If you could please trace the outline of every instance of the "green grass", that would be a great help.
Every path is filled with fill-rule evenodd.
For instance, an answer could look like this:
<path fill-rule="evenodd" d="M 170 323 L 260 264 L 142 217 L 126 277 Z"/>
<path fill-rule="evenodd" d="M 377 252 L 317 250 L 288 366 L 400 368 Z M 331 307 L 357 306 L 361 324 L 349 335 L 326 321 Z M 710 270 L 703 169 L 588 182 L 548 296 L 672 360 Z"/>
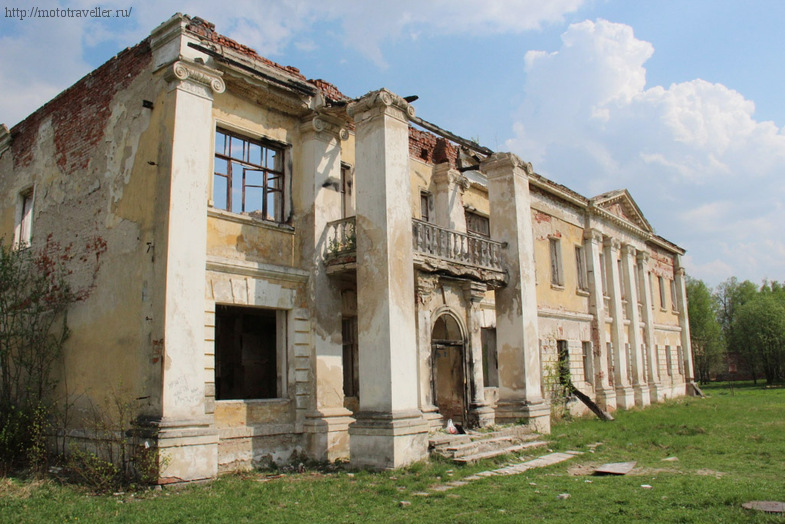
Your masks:
<path fill-rule="evenodd" d="M 270 478 L 270 471 L 224 477 L 210 484 L 118 495 L 94 496 L 79 488 L 48 481 L 0 479 L 0 522 L 332 522 L 636 522 L 785 522 L 785 517 L 749 512 L 740 505 L 749 500 L 785 500 L 785 388 L 770 389 L 739 382 L 731 391 L 726 383 L 703 388 L 708 399 L 687 398 L 641 410 L 618 412 L 615 423 L 586 419 L 554 425 L 552 450 L 578 450 L 586 453 L 567 462 L 513 476 L 485 478 L 457 488 L 425 497 L 414 494 L 437 484 L 461 478 L 478 471 L 500 467 L 502 460 L 462 468 L 445 462 L 418 464 L 406 470 L 382 473 L 313 471 Z M 588 475 L 596 464 L 636 460 L 636 469 L 628 476 L 602 477 Z M 556 498 L 561 493 L 571 494 L 566 500 Z M 679 461 L 662 461 L 675 456 Z"/>

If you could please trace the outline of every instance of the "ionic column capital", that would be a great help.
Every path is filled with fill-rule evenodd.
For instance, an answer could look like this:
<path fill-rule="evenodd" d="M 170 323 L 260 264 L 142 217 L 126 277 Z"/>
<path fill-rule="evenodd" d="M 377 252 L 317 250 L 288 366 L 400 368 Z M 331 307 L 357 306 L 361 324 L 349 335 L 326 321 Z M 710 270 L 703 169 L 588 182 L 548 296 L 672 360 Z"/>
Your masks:
<path fill-rule="evenodd" d="M 197 95 L 212 99 L 213 94 L 219 94 L 224 92 L 226 87 L 222 77 L 223 73 L 198 63 L 184 60 L 178 60 L 173 63 L 164 74 L 165 79 L 174 87 L 178 87 Z"/>
<path fill-rule="evenodd" d="M 350 103 L 347 108 L 347 113 L 358 122 L 364 121 L 376 116 L 383 114 L 397 117 L 405 121 L 415 116 L 415 109 L 404 99 L 398 95 L 384 88 L 379 90 L 370 92 L 362 97 L 358 100 Z"/>

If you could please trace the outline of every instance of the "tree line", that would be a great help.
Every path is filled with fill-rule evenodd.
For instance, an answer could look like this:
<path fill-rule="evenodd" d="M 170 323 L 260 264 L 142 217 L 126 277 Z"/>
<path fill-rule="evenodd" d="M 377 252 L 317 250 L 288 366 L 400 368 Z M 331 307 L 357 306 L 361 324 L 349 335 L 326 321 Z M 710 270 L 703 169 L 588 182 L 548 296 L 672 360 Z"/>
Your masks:
<path fill-rule="evenodd" d="M 769 384 L 785 380 L 785 283 L 774 281 L 765 281 L 759 286 L 747 280 L 740 282 L 733 276 L 713 289 L 700 280 L 687 278 L 687 293 L 691 343 L 695 369 L 695 378 L 702 384 L 714 379 L 764 379 Z"/>

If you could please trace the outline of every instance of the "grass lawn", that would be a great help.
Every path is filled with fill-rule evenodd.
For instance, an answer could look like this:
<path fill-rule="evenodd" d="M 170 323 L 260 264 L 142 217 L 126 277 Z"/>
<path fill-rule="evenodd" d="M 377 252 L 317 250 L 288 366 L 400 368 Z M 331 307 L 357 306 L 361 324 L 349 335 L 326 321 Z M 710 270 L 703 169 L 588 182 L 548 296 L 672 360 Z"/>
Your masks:
<path fill-rule="evenodd" d="M 704 388 L 707 399 L 687 398 L 648 408 L 617 413 L 615 423 L 586 419 L 554 425 L 552 449 L 586 452 L 570 461 L 512 476 L 484 478 L 442 493 L 417 494 L 436 485 L 508 463 L 510 459 L 463 467 L 444 462 L 417 465 L 405 470 L 381 473 L 339 471 L 330 473 L 309 470 L 300 474 L 275 475 L 265 471 L 224 477 L 212 483 L 176 489 L 95 496 L 77 487 L 61 485 L 53 481 L 0 479 L 0 522 L 233 522 L 531 522 L 785 522 L 785 517 L 743 510 L 741 503 L 753 500 L 785 501 L 785 388 L 769 389 L 742 383 L 731 390 L 725 383 Z M 635 460 L 638 466 L 627 476 L 601 477 L 590 475 L 593 467 L 605 463 Z"/>

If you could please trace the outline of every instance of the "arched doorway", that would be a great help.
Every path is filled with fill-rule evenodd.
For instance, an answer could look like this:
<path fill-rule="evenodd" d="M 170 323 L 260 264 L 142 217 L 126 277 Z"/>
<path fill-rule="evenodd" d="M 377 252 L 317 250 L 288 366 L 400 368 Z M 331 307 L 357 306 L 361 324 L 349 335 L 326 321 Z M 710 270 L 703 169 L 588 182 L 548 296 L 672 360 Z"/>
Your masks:
<path fill-rule="evenodd" d="M 431 338 L 432 346 L 432 361 L 433 383 L 435 404 L 444 420 L 451 419 L 456 423 L 466 426 L 468 422 L 468 394 L 467 367 L 465 355 L 465 341 L 458 322 L 451 314 L 445 313 L 438 317 L 434 325 Z"/>

